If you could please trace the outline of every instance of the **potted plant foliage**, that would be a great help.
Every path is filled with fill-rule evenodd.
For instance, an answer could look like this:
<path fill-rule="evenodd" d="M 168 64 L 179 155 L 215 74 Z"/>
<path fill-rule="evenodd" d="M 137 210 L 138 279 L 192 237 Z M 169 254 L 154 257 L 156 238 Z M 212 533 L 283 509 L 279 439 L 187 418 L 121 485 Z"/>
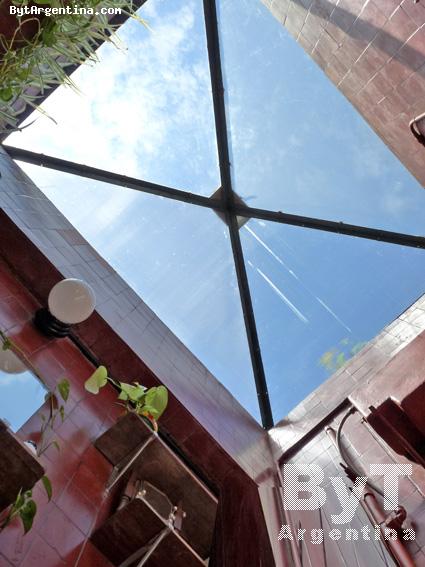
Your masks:
<path fill-rule="evenodd" d="M 93 63 L 97 61 L 96 49 L 104 40 L 118 45 L 114 35 L 118 25 L 111 22 L 111 16 L 100 12 L 101 8 L 106 10 L 119 9 L 122 13 L 143 22 L 136 14 L 132 0 L 80 0 L 77 8 L 85 13 L 65 12 L 70 1 L 64 0 L 0 0 L 0 121 L 3 125 L 0 129 L 9 131 L 17 126 L 19 114 L 26 105 L 38 109 L 37 100 L 51 88 L 57 85 L 64 84 L 76 90 L 75 85 L 67 73 L 67 69 L 86 63 Z M 9 10 L 11 5 L 21 8 L 32 5 L 48 10 L 49 16 L 44 15 L 24 16 L 11 15 Z M 53 9 L 65 11 L 57 13 Z"/>
<path fill-rule="evenodd" d="M 41 422 L 40 430 L 35 440 L 23 442 L 9 428 L 6 423 L 0 420 L 0 453 L 2 457 L 0 461 L 0 531 L 6 528 L 15 517 L 20 517 L 25 533 L 30 530 L 38 508 L 32 497 L 32 489 L 37 482 L 41 481 L 49 501 L 52 495 L 52 486 L 39 459 L 49 447 L 53 446 L 60 450 L 54 432 L 55 423 L 59 420 L 63 421 L 65 417 L 65 405 L 69 397 L 70 387 L 68 380 L 62 379 L 57 384 L 55 388 L 46 394 L 43 410 L 39 414 Z M 9 352 L 20 359 L 29 370 L 45 385 L 45 381 L 24 352 L 4 331 L 0 330 L 0 338 L 1 350 Z"/>
<path fill-rule="evenodd" d="M 152 387 L 148 389 L 136 382 L 130 383 L 132 384 L 117 381 L 108 376 L 107 370 L 104 366 L 100 366 L 85 383 L 86 390 L 94 394 L 98 394 L 101 388 L 109 382 L 119 391 L 118 399 L 120 404 L 129 412 L 135 413 L 147 421 L 147 422 L 156 432 L 158 429 L 157 421 L 161 416 L 167 407 L 168 401 L 168 391 L 164 386 Z"/>
<path fill-rule="evenodd" d="M 18 19 L 16 14 L 12 13 L 11 7 L 20 5 L 12 0 L 0 0 L 0 37 L 9 42 L 11 42 L 10 45 L 16 47 L 20 45 L 25 41 L 31 40 L 31 39 L 37 31 L 43 16 L 27 14 Z M 0 54 L 3 50 L 4 46 L 3 41 L 0 47 Z"/>
<path fill-rule="evenodd" d="M 37 482 L 41 480 L 49 500 L 52 495 L 52 487 L 49 479 L 44 473 L 44 469 L 37 458 L 27 446 L 18 439 L 2 420 L 0 420 L 0 449 L 2 456 L 0 467 L 0 533 L 16 516 L 21 519 L 25 533 L 30 530 L 37 511 L 36 503 L 32 497 L 32 489 Z"/>

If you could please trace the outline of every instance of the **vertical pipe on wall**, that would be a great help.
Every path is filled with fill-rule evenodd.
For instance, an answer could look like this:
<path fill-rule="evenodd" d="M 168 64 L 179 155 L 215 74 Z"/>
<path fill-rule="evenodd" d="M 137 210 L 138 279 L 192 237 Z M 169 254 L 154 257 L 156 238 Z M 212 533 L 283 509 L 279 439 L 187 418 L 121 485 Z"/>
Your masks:
<path fill-rule="evenodd" d="M 279 499 L 280 507 L 284 523 L 292 527 L 292 522 L 287 511 L 285 509 L 284 503 L 282 495 L 283 492 L 284 482 L 283 476 L 279 466 L 277 466 L 277 474 L 280 486 L 278 487 L 279 491 L 280 498 Z M 291 552 L 295 567 L 302 567 L 302 563 L 300 555 L 300 551 L 296 540 L 293 538 L 289 540 Z"/>
<path fill-rule="evenodd" d="M 374 524 L 379 526 L 384 539 L 383 540 L 385 545 L 397 563 L 401 567 L 415 567 L 415 564 L 409 552 L 398 537 L 394 540 L 385 538 L 386 521 L 387 517 L 378 502 L 374 494 L 370 492 L 366 492 L 362 498 L 363 507 L 368 515 L 373 520 Z"/>

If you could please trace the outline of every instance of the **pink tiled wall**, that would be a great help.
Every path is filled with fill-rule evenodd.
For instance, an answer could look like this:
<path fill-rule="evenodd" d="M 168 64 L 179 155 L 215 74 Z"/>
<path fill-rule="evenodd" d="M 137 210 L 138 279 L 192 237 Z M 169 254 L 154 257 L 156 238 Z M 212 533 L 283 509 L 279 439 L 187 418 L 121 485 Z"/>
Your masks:
<path fill-rule="evenodd" d="M 409 129 L 409 121 L 425 111 L 425 8 L 422 1 L 404 0 L 261 0 L 288 30 L 305 50 L 365 118 L 377 133 L 421 183 L 425 186 L 425 148 L 417 143 Z"/>

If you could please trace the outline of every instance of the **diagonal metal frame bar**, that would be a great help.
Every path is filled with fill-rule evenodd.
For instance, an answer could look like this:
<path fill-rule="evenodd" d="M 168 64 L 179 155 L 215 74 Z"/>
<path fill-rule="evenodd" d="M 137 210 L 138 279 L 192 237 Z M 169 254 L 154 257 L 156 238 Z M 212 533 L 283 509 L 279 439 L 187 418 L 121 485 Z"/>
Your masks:
<path fill-rule="evenodd" d="M 11 158 L 28 163 L 87 178 L 106 183 L 144 192 L 146 193 L 169 198 L 214 209 L 222 210 L 222 206 L 219 200 L 153 183 L 135 178 L 107 171 L 97 168 L 54 157 L 7 145 L 2 146 Z"/>
<path fill-rule="evenodd" d="M 13 159 L 90 179 L 204 207 L 224 213 L 228 225 L 252 365 L 263 427 L 267 430 L 273 426 L 273 419 L 251 297 L 237 220 L 237 216 L 260 219 L 290 225 L 406 246 L 425 249 L 425 237 L 399 233 L 292 214 L 249 207 L 235 201 L 231 177 L 229 148 L 219 41 L 216 0 L 203 0 L 208 52 L 211 80 L 221 183 L 221 199 L 212 198 L 134 178 L 66 160 L 7 145 L 2 146 Z"/>
<path fill-rule="evenodd" d="M 339 234 L 400 245 L 417 248 L 425 248 L 425 237 L 394 232 L 338 222 L 292 214 L 255 208 L 239 206 L 237 203 L 234 208 L 234 213 L 238 216 L 260 219 L 273 222 Z"/>
<path fill-rule="evenodd" d="M 265 429 L 271 428 L 274 424 L 261 352 L 246 269 L 235 210 L 235 201 L 232 187 L 224 94 L 223 77 L 221 63 L 216 4 L 215 0 L 204 0 L 204 12 L 211 79 L 217 143 L 222 190 L 222 201 L 229 230 L 242 308 L 249 347 L 262 423 Z"/>
<path fill-rule="evenodd" d="M 13 159 L 94 180 L 188 203 L 213 209 L 224 213 L 227 206 L 222 200 L 204 196 L 153 183 L 135 178 L 39 153 L 7 145 L 2 146 Z M 232 202 L 232 208 L 234 215 L 249 218 L 253 218 L 295 226 L 351 236 L 417 248 L 425 248 L 425 237 L 406 234 L 321 219 L 251 207 Z"/>

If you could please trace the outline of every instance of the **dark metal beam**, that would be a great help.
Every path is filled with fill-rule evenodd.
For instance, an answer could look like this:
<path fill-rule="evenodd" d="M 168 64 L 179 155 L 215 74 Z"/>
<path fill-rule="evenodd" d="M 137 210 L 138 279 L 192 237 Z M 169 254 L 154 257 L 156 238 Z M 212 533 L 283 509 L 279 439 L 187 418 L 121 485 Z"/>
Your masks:
<path fill-rule="evenodd" d="M 324 231 L 378 241 L 418 248 L 425 248 L 425 237 L 406 234 L 371 228 L 339 222 L 295 215 L 278 211 L 272 211 L 242 206 L 235 204 L 234 211 L 238 216 L 253 218 L 295 226 Z"/>
<path fill-rule="evenodd" d="M 250 207 L 236 203 L 232 198 L 231 204 L 224 203 L 219 199 L 215 199 L 129 177 L 92 167 L 7 145 L 2 146 L 13 159 L 18 160 L 111 184 L 124 187 L 213 209 L 219 211 L 231 210 L 234 215 L 307 228 L 406 246 L 425 249 L 425 237 L 406 234 L 321 219 Z"/>
<path fill-rule="evenodd" d="M 229 230 L 246 330 L 261 416 L 263 427 L 269 430 L 273 425 L 273 419 L 259 342 L 246 270 L 236 217 L 234 210 L 234 195 L 232 190 L 224 95 L 218 32 L 217 14 L 215 0 L 204 0 L 204 9 L 211 80 L 219 161 L 222 189 L 222 195 L 223 205 Z"/>
<path fill-rule="evenodd" d="M 123 187 L 147 193 L 206 207 L 221 211 L 223 208 L 220 200 L 207 197 L 134 178 L 66 160 L 6 145 L 2 146 L 11 158 L 28 163 L 91 179 L 98 181 Z"/>

